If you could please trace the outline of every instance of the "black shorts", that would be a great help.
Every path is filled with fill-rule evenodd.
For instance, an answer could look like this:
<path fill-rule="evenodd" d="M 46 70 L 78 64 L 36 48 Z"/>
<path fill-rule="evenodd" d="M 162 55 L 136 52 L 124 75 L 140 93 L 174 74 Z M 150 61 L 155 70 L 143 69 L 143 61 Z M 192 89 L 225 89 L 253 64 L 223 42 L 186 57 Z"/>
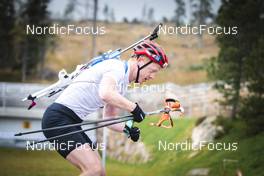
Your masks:
<path fill-rule="evenodd" d="M 55 127 L 65 125 L 73 124 L 82 122 L 82 121 L 72 110 L 65 106 L 61 104 L 57 103 L 54 103 L 48 107 L 43 116 L 42 123 L 42 129 L 47 128 Z M 82 133 L 78 133 L 59 138 L 58 139 L 52 140 L 50 142 L 55 144 L 55 147 L 59 154 L 65 158 L 66 158 L 68 154 L 76 148 L 86 143 L 88 143 L 93 150 L 94 146 L 92 142 L 88 136 L 83 132 Z M 77 127 L 70 127 L 43 132 L 46 138 L 48 138 L 67 133 L 81 130 L 83 129 L 79 126 L 75 126 Z"/>

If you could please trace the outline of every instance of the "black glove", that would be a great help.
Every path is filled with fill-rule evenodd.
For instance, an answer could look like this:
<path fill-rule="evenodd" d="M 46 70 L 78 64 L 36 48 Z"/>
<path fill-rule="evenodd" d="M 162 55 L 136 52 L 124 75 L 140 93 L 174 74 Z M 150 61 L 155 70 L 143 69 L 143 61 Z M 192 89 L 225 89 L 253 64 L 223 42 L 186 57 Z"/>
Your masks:
<path fill-rule="evenodd" d="M 137 127 L 133 127 L 131 128 L 126 125 L 125 126 L 124 130 L 123 130 L 126 135 L 127 133 L 127 136 L 131 138 L 132 141 L 137 142 L 140 136 L 140 129 Z"/>
<path fill-rule="evenodd" d="M 137 103 L 136 102 L 136 106 L 135 109 L 131 112 L 133 115 L 134 121 L 139 123 L 140 122 L 145 118 L 145 114 L 142 109 L 141 109 Z"/>

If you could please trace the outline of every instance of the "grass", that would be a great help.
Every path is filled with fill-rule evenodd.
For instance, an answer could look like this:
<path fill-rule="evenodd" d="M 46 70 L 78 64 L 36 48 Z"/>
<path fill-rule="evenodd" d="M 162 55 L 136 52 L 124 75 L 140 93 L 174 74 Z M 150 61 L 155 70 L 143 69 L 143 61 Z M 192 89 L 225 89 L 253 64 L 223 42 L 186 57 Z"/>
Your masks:
<path fill-rule="evenodd" d="M 263 148 L 264 146 L 264 135 L 260 134 L 252 137 L 245 137 L 243 130 L 244 122 L 235 122 L 234 129 L 231 129 L 227 135 L 221 139 L 214 142 L 224 142 L 226 145 L 225 149 L 228 149 L 228 145 L 238 141 L 238 149 L 235 151 L 218 151 L 214 150 L 212 151 L 205 149 L 199 152 L 196 156 L 189 158 L 191 152 L 187 151 L 158 151 L 157 146 L 158 140 L 162 139 L 169 142 L 182 142 L 188 139 L 191 133 L 191 130 L 195 122 L 191 119 L 186 119 L 184 120 L 176 120 L 176 127 L 173 129 L 157 129 L 153 130 L 145 125 L 142 126 L 144 130 L 143 133 L 143 141 L 151 150 L 153 154 L 153 160 L 146 164 L 127 167 L 126 165 L 113 161 L 108 164 L 108 171 L 117 175 L 166 175 L 180 175 L 178 176 L 186 175 L 191 169 L 198 168 L 210 168 L 210 176 L 224 176 L 235 175 L 236 170 L 240 169 L 244 175 L 253 176 L 258 175 L 263 175 L 263 166 L 264 158 L 259 156 L 264 156 Z M 223 163 L 224 160 L 228 160 L 225 165 Z M 118 168 L 119 163 L 122 167 Z"/>
<path fill-rule="evenodd" d="M 26 176 L 42 176 L 47 175 L 51 176 L 66 175 L 78 175 L 78 170 L 72 166 L 65 160 L 55 152 L 47 151 L 26 151 L 21 149 L 1 148 L 0 153 L 1 156 L 0 159 L 1 176 L 9 176 L 13 175 Z"/>
<path fill-rule="evenodd" d="M 151 161 L 144 164 L 130 164 L 124 163 L 108 158 L 107 161 L 107 174 L 115 176 L 133 176 L 137 175 L 154 176 L 164 175 L 168 176 L 176 175 L 182 176 L 187 174 L 191 169 L 198 168 L 210 168 L 210 176 L 224 176 L 235 175 L 235 171 L 239 168 L 246 176 L 264 175 L 263 172 L 264 154 L 263 150 L 264 146 L 264 135 L 260 134 L 252 137 L 245 137 L 242 132 L 244 124 L 240 122 L 231 129 L 227 135 L 215 142 L 222 142 L 229 143 L 238 142 L 238 151 L 211 151 L 204 149 L 190 159 L 189 157 L 192 152 L 188 151 L 169 150 L 165 151 L 157 149 L 159 140 L 166 141 L 169 143 L 183 142 L 189 139 L 192 129 L 195 124 L 195 119 L 183 119 L 175 120 L 175 127 L 171 129 L 166 129 L 154 127 L 151 127 L 147 124 L 158 119 L 146 119 L 145 123 L 140 124 L 142 135 L 142 140 L 145 144 L 151 153 Z M 70 175 L 78 175 L 79 171 L 64 160 L 56 152 L 44 151 L 39 151 L 31 152 L 22 150 L 1 148 L 0 151 L 0 164 L 1 176 L 17 175 L 24 176 L 36 176 L 47 175 L 51 176 Z M 235 160 L 238 162 L 228 162 L 224 169 L 223 162 L 224 159 Z"/>

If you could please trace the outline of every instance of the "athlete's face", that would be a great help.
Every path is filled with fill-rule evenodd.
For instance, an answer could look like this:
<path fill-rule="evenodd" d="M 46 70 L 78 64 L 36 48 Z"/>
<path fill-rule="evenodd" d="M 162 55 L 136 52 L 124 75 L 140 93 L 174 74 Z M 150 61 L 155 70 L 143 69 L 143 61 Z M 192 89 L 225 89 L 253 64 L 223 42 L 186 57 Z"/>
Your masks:
<path fill-rule="evenodd" d="M 152 63 L 148 65 L 142 69 L 140 71 L 139 79 L 139 83 L 141 84 L 149 80 L 154 79 L 157 73 L 157 72 L 161 70 L 161 67 L 157 64 L 153 62 Z M 137 64 L 140 66 L 143 66 L 145 63 L 141 61 Z"/>

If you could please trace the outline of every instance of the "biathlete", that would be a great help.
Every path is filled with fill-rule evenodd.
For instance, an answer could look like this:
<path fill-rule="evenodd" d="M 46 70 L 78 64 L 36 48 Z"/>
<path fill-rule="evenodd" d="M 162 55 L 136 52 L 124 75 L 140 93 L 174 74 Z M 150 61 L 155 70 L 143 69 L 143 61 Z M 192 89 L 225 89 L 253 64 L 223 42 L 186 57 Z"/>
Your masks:
<path fill-rule="evenodd" d="M 53 104 L 48 107 L 43 116 L 42 123 L 42 129 L 47 128 L 70 124 L 79 123 L 86 119 L 87 115 L 103 107 L 103 119 L 114 118 L 118 115 L 118 108 L 131 113 L 135 122 L 141 122 L 145 117 L 145 113 L 138 104 L 131 101 L 124 97 L 128 84 L 134 82 L 140 84 L 151 79 L 155 78 L 156 73 L 168 65 L 168 59 L 163 50 L 158 44 L 150 41 L 145 41 L 134 47 L 134 55 L 129 61 L 123 61 L 116 59 L 111 59 L 100 62 L 88 69 L 83 71 L 63 92 L 55 101 Z M 93 150 L 93 144 L 89 137 L 84 132 L 63 137 L 56 139 L 56 143 L 64 148 L 57 148 L 57 152 L 81 171 L 81 176 L 101 176 L 105 175 L 105 171 L 101 164 L 100 157 L 97 150 Z M 112 130 L 126 133 L 134 142 L 138 141 L 140 134 L 140 129 L 136 127 L 128 127 L 123 123 L 108 126 Z M 64 128 L 59 130 L 45 131 L 44 134 L 47 138 L 83 129 L 79 126 L 77 127 Z"/>

